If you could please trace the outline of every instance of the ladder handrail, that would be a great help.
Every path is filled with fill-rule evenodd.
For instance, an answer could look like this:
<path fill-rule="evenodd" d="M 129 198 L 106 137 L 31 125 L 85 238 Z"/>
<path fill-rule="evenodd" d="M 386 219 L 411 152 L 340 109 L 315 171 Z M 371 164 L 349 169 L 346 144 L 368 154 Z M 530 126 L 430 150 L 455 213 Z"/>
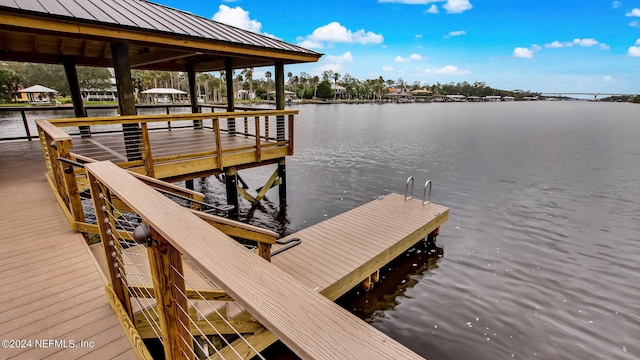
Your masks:
<path fill-rule="evenodd" d="M 431 180 L 427 180 L 425 183 L 424 187 L 423 200 L 423 205 L 430 203 L 432 188 L 432 184 Z M 427 187 L 429 187 L 428 198 L 427 197 Z"/>
<path fill-rule="evenodd" d="M 405 189 L 405 202 L 413 197 L 414 183 L 414 179 L 411 175 L 409 178 L 407 178 Z M 411 181 L 411 191 L 409 196 L 408 194 L 409 184 Z"/>

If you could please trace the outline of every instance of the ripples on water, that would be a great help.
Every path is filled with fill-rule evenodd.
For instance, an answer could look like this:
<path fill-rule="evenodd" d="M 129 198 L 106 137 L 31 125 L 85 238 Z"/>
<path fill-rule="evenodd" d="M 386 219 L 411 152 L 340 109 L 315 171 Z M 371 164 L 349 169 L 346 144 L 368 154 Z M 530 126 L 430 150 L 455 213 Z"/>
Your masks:
<path fill-rule="evenodd" d="M 339 105 L 301 106 L 296 121 L 296 154 L 287 159 L 288 201 L 287 217 L 278 216 L 277 191 L 272 189 L 263 205 L 251 211 L 244 201 L 242 217 L 254 224 L 272 228 L 282 234 L 292 233 L 391 192 L 403 193 L 406 177 L 416 177 L 416 193 L 427 177 L 434 182 L 433 201 L 451 208 L 449 221 L 442 227 L 438 245 L 444 248 L 444 257 L 424 264 L 423 255 L 415 254 L 403 265 L 402 279 L 388 278 L 382 290 L 357 296 L 346 304 L 378 328 L 428 359 L 640 359 L 640 132 L 638 105 L 578 102 L 535 102 L 531 103 L 510 103 Z M 195 183 L 210 202 L 224 203 L 224 186 L 213 176 Z M 243 170 L 241 174 L 254 190 L 267 180 L 274 168 Z"/>
<path fill-rule="evenodd" d="M 416 176 L 416 185 L 430 177 L 434 182 L 433 201 L 451 207 L 450 219 L 443 227 L 437 243 L 445 249 L 444 257 L 424 268 L 417 267 L 386 293 L 360 295 L 345 306 L 365 317 L 376 327 L 429 359 L 640 359 L 640 182 L 640 121 L 636 120 L 637 104 L 541 103 L 354 105 L 303 106 L 296 120 L 296 155 L 288 159 L 289 203 L 287 232 L 292 232 L 343 212 L 391 191 L 403 193 L 406 177 Z"/>

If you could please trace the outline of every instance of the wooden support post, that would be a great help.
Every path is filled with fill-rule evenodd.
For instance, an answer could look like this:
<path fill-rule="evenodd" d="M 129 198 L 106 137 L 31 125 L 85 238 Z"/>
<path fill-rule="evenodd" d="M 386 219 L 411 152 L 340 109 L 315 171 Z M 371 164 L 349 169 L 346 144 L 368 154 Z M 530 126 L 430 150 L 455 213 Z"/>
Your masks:
<path fill-rule="evenodd" d="M 238 189 L 237 186 L 237 171 L 235 167 L 230 167 L 225 170 L 225 180 L 227 200 L 227 204 L 235 206 L 234 208 L 228 212 L 229 217 L 233 218 L 238 217 L 239 213 Z"/>
<path fill-rule="evenodd" d="M 281 60 L 275 63 L 275 81 L 276 87 L 275 91 L 276 95 L 276 110 L 285 110 L 285 100 L 284 77 L 284 64 Z M 285 119 L 284 115 L 278 115 L 276 118 L 276 141 L 285 141 Z"/>
<path fill-rule="evenodd" d="M 294 115 L 289 115 L 288 118 L 288 128 L 289 126 L 288 133 L 289 137 L 288 135 L 289 154 L 290 156 L 294 154 Z"/>
<path fill-rule="evenodd" d="M 135 100 L 133 93 L 133 86 L 131 78 L 131 73 L 129 53 L 129 45 L 122 43 L 112 43 L 111 48 L 118 95 L 119 111 L 121 115 L 136 115 Z M 142 156 L 140 148 L 140 143 L 141 139 L 140 128 L 138 124 L 122 124 L 127 158 L 130 161 L 141 160 Z"/>
<path fill-rule="evenodd" d="M 261 145 L 260 124 L 260 117 L 256 115 L 255 120 L 255 124 L 256 144 L 256 158 L 258 162 L 262 162 L 261 151 Z"/>
<path fill-rule="evenodd" d="M 278 177 L 280 181 L 279 188 L 279 203 L 281 210 L 285 208 L 287 203 L 286 186 L 286 162 L 284 157 L 279 160 L 278 165 Z"/>
<path fill-rule="evenodd" d="M 217 118 L 212 118 L 213 127 L 214 135 L 215 133 L 216 150 L 216 154 L 218 162 L 218 169 L 222 170 L 224 165 L 223 163 L 222 154 L 222 143 L 220 127 L 220 119 L 216 117 Z"/>
<path fill-rule="evenodd" d="M 154 177 L 154 167 L 150 141 L 148 130 L 148 126 L 146 122 L 141 124 L 141 128 L 142 138 L 144 150 L 144 155 L 143 157 L 146 170 L 146 176 Z"/>
<path fill-rule="evenodd" d="M 20 110 L 21 115 L 26 134 L 28 141 L 32 141 L 31 135 L 25 112 L 24 110 Z"/>
<path fill-rule="evenodd" d="M 258 249 L 258 253 L 261 257 L 270 262 L 271 262 L 271 244 L 264 243 L 260 242 L 257 243 Z"/>
<path fill-rule="evenodd" d="M 110 281 L 114 292 L 125 310 L 130 319 L 134 319 L 130 301 L 129 293 L 127 289 L 126 276 L 124 276 L 124 269 L 122 266 L 122 261 L 120 245 L 116 234 L 112 215 L 113 211 L 111 204 L 107 201 L 110 197 L 109 191 L 102 185 L 98 181 L 89 171 L 87 173 L 94 209 L 96 209 L 96 219 L 106 258 Z"/>
<path fill-rule="evenodd" d="M 154 243 L 148 250 L 154 289 L 156 296 L 157 308 L 163 340 L 165 357 L 167 360 L 188 359 L 193 359 L 193 340 L 191 335 L 185 284 L 183 276 L 182 261 L 180 252 L 158 233 L 151 228 L 151 237 Z"/>
<path fill-rule="evenodd" d="M 79 193 L 78 186 L 74 169 L 72 165 L 63 163 L 59 163 L 63 170 L 66 190 L 68 197 L 70 209 L 76 222 L 84 223 L 85 221 L 84 213 Z M 58 156 L 68 159 L 71 159 L 70 153 L 71 143 L 70 139 L 65 141 L 59 141 L 57 144 L 58 152 Z"/>
<path fill-rule="evenodd" d="M 191 109 L 192 113 L 199 113 L 200 109 L 198 105 L 198 98 L 196 86 L 196 74 L 192 63 L 187 63 L 187 70 L 189 85 L 190 101 Z M 202 129 L 203 125 L 202 120 L 193 120 L 193 124 L 194 128 L 198 129 Z"/>
<path fill-rule="evenodd" d="M 82 100 L 74 57 L 68 56 L 63 56 L 62 58 L 67 79 L 69 85 L 70 93 L 76 117 L 88 117 Z M 81 137 L 91 137 L 90 127 L 88 126 L 80 126 L 79 129 Z"/>
<path fill-rule="evenodd" d="M 227 98 L 227 112 L 233 112 L 235 109 L 235 102 L 233 90 L 233 63 L 231 58 L 225 58 L 225 67 Z M 227 127 L 229 136 L 235 136 L 236 129 L 235 126 L 235 118 L 227 118 Z"/>
<path fill-rule="evenodd" d="M 59 157 L 58 146 L 59 148 L 59 141 L 52 144 L 53 140 L 47 135 L 47 144 L 52 168 L 52 172 L 53 176 L 52 180 L 55 184 L 59 195 L 67 208 L 71 211 L 69 204 L 70 204 L 69 198 L 65 183 L 64 164 L 56 159 Z"/>

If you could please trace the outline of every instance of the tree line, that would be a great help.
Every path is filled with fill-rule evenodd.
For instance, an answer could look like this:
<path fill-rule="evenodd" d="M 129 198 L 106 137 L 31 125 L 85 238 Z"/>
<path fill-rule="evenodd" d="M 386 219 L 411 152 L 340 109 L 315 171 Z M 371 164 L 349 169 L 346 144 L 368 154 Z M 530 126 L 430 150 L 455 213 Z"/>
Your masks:
<path fill-rule="evenodd" d="M 285 90 L 295 94 L 297 98 L 308 99 L 380 100 L 391 91 L 408 92 L 415 90 L 430 90 L 433 94 L 475 96 L 512 96 L 518 100 L 524 97 L 539 96 L 541 93 L 519 90 L 503 90 L 490 87 L 484 82 L 463 82 L 443 84 L 438 82 L 431 84 L 416 81 L 409 83 L 400 78 L 396 80 L 381 77 L 362 80 L 353 77 L 347 73 L 343 75 L 329 70 L 316 77 L 304 72 L 299 74 L 287 73 L 285 80 Z M 0 64 L 0 101 L 8 102 L 15 98 L 19 89 L 38 84 L 57 90 L 60 96 L 67 96 L 70 92 L 63 65 L 6 62 Z M 268 99 L 270 91 L 276 90 L 272 71 L 265 71 L 264 78 L 254 79 L 254 69 L 248 68 L 234 71 L 231 86 L 234 98 L 243 100 Z M 136 98 L 143 100 L 139 93 L 145 90 L 161 87 L 188 91 L 187 73 L 179 72 L 140 70 L 133 69 L 132 78 Z M 227 96 L 226 75 L 224 71 L 201 73 L 196 74 L 196 87 L 199 98 L 206 102 L 223 102 Z M 77 66 L 77 73 L 81 89 L 103 90 L 113 86 L 111 80 L 113 76 L 110 69 L 105 68 Z"/>

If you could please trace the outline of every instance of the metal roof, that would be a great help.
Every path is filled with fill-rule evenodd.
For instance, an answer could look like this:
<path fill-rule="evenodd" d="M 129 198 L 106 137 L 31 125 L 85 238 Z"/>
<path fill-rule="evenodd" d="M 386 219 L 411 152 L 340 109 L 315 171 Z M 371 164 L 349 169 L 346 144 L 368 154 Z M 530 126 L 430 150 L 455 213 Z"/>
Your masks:
<path fill-rule="evenodd" d="M 208 41 L 225 43 L 320 57 L 322 54 L 276 39 L 221 23 L 180 10 L 143 0 L 0 0 L 0 11 L 78 22 L 115 27 L 167 35 L 186 37 Z"/>

